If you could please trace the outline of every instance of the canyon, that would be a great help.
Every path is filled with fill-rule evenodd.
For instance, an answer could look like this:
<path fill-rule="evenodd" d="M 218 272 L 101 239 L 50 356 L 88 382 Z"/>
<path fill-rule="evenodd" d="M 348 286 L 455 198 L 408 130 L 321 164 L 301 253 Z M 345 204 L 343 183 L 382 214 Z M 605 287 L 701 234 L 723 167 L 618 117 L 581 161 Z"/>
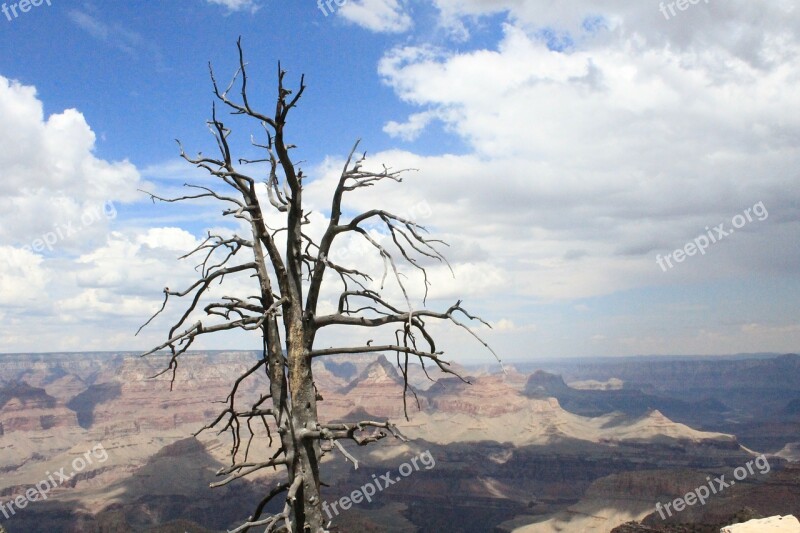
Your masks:
<path fill-rule="evenodd" d="M 390 471 L 399 480 L 371 498 L 332 518 L 337 531 L 376 531 L 419 532 L 681 531 L 680 527 L 720 527 L 734 520 L 800 513 L 800 409 L 800 356 L 791 354 L 701 358 L 655 358 L 545 361 L 500 367 L 455 367 L 466 381 L 412 364 L 409 368 L 409 385 L 404 409 L 402 377 L 395 363 L 384 357 L 333 356 L 313 364 L 321 417 L 328 421 L 391 419 L 408 440 L 386 439 L 367 447 L 344 446 L 359 462 L 358 470 L 335 448 L 322 458 L 323 496 L 331 503 Z M 0 504 L 17 499 L 60 468 L 70 475 L 41 498 L 0 519 L 7 532 L 224 531 L 235 527 L 248 516 L 279 475 L 273 471 L 212 489 L 216 471 L 230 462 L 231 436 L 208 431 L 192 436 L 218 413 L 234 379 L 256 361 L 257 352 L 202 352 L 183 355 L 172 385 L 170 373 L 152 378 L 167 366 L 165 357 L 140 358 L 130 353 L 84 353 L 0 355 Z M 770 462 L 767 474 L 758 472 L 700 506 L 691 507 L 662 521 L 654 506 L 686 494 L 711 476 L 727 475 L 761 453 Z M 397 477 L 398 468 L 425 451 L 435 460 L 435 467 Z M 266 378 L 256 374 L 242 385 L 243 402 L 257 399 L 266 386 Z M 108 457 L 77 470 L 78 459 L 100 444 Z M 258 431 L 250 452 L 255 457 L 271 453 L 267 433 Z"/>

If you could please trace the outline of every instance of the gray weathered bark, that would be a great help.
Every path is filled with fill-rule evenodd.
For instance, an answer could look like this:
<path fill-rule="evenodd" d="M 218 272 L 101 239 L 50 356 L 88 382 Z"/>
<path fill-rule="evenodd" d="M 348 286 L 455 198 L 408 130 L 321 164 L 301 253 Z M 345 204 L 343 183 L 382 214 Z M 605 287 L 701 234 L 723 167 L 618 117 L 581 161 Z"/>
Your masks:
<path fill-rule="evenodd" d="M 191 303 L 170 330 L 167 341 L 143 355 L 168 350 L 172 358 L 163 373 L 171 371 L 173 382 L 179 359 L 200 335 L 235 329 L 259 331 L 263 339 L 263 357 L 236 380 L 227 399 L 225 409 L 201 431 L 215 428 L 232 434 L 231 465 L 217 472 L 225 478 L 211 486 L 221 486 L 265 468 L 282 466 L 287 476 L 257 506 L 252 516 L 234 531 L 246 531 L 255 526 L 267 531 L 325 532 L 321 498 L 319 462 L 323 454 L 335 447 L 347 454 L 337 441 L 347 438 L 362 446 L 390 435 L 403 438 L 389 421 L 365 421 L 355 424 L 321 424 L 311 363 L 314 358 L 334 354 L 374 354 L 394 351 L 406 384 L 409 355 L 434 364 L 444 372 L 453 374 L 426 328 L 426 319 L 447 319 L 477 337 L 457 316 L 480 320 L 466 312 L 459 301 L 444 312 L 412 310 L 407 296 L 405 312 L 365 285 L 373 279 L 366 273 L 331 262 L 330 252 L 337 237 L 349 233 L 361 235 L 384 260 L 384 278 L 391 273 L 405 295 L 406 292 L 392 252 L 372 238 L 362 225 L 380 221 L 391 238 L 398 255 L 426 275 L 417 258 L 425 258 L 446 262 L 420 225 L 382 210 L 370 210 L 342 223 L 342 203 L 345 193 L 386 180 L 401 181 L 401 171 L 370 172 L 362 169 L 366 156 L 355 159 L 358 142 L 351 151 L 334 192 L 328 225 L 318 244 L 302 231 L 308 221 L 303 209 L 303 173 L 293 164 L 284 135 L 287 117 L 306 89 L 302 77 L 296 95 L 284 87 L 285 72 L 278 67 L 278 92 L 275 115 L 266 115 L 252 109 L 248 100 L 246 64 L 239 41 L 239 68 L 227 89 L 221 91 L 211 70 L 215 98 L 235 114 L 256 120 L 266 132 L 264 144 L 252 143 L 266 154 L 259 160 L 236 159 L 228 140 L 230 131 L 213 110 L 209 125 L 219 147 L 218 157 L 188 157 L 181 147 L 182 158 L 219 179 L 227 192 L 187 184 L 198 193 L 169 199 L 150 194 L 151 199 L 170 202 L 209 197 L 229 205 L 222 214 L 246 221 L 250 237 L 210 235 L 199 247 L 183 257 L 203 253 L 199 279 L 183 292 L 164 289 L 164 303 L 145 326 L 164 310 L 170 297 L 191 296 Z M 382 327 L 396 326 L 393 343 L 314 349 L 316 332 L 331 326 Z M 183 331 L 212 282 L 244 273 L 258 279 L 257 293 L 245 300 L 228 296 L 204 306 L 203 313 L 218 320 L 211 324 L 198 319 Z M 260 462 L 248 461 L 249 446 L 256 433 L 250 422 L 261 422 L 271 443 L 270 426 L 277 428 L 280 444 L 274 456 Z M 264 371 L 271 385 L 255 404 L 243 409 L 236 404 L 240 384 L 259 371 Z M 316 313 L 327 271 L 334 273 L 343 285 L 336 313 L 320 316 Z M 247 165 L 267 164 L 266 192 L 270 206 L 263 206 L 257 194 L 258 182 L 243 170 Z M 264 221 L 265 207 L 281 213 L 286 224 L 274 231 Z M 264 517 L 266 503 L 285 492 L 283 511 Z M 236 102 L 227 94 L 239 81 L 241 98 Z M 276 237 L 280 231 L 286 233 L 286 246 L 282 253 Z M 242 425 L 250 433 L 241 459 Z M 252 251 L 252 258 L 237 263 L 241 250 Z M 262 406 L 270 399 L 271 408 Z"/>

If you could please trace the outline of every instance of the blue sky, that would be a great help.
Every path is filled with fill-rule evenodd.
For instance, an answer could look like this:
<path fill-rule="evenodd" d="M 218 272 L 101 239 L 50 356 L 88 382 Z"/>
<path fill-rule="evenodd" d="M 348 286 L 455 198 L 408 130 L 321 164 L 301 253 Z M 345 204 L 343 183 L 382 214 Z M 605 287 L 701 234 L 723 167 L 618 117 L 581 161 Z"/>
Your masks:
<path fill-rule="evenodd" d="M 266 111 L 274 106 L 277 64 L 280 60 L 292 86 L 304 72 L 308 88 L 290 123 L 290 137 L 309 177 L 308 206 L 322 214 L 336 171 L 357 137 L 373 162 L 420 169 L 402 183 L 353 198 L 351 212 L 378 204 L 418 216 L 453 246 L 447 251 L 457 277 L 436 270 L 432 306 L 445 307 L 459 297 L 496 327 L 482 332 L 508 361 L 560 356 L 797 351 L 800 329 L 798 144 L 800 139 L 800 98 L 792 88 L 800 76 L 800 15 L 790 1 L 700 3 L 667 17 L 656 2 L 612 1 L 600 7 L 583 0 L 563 5 L 537 0 L 349 0 L 325 14 L 311 1 L 219 0 L 100 2 L 53 0 L 9 19 L 0 13 L 0 325 L 0 352 L 145 349 L 162 338 L 177 307 L 137 339 L 131 335 L 159 304 L 161 287 L 189 284 L 193 265 L 175 260 L 213 228 L 235 229 L 213 204 L 153 205 L 137 188 L 168 195 L 179 192 L 181 183 L 208 179 L 178 159 L 177 137 L 189 153 L 214 149 L 205 125 L 213 98 L 206 65 L 210 60 L 222 85 L 236 68 L 236 39 L 241 36 L 249 66 L 251 99 Z M 748 209 L 756 214 L 734 233 L 664 270 L 656 261 L 686 244 Z M 455 359 L 481 362 L 486 356 L 460 332 L 441 328 L 440 334 Z M 253 337 L 234 335 L 206 341 L 206 348 L 250 348 Z M 232 121 L 237 136 L 246 142 L 253 125 Z M 370 264 L 355 244 L 349 257 Z M 61 230 L 47 247 L 34 244 Z"/>

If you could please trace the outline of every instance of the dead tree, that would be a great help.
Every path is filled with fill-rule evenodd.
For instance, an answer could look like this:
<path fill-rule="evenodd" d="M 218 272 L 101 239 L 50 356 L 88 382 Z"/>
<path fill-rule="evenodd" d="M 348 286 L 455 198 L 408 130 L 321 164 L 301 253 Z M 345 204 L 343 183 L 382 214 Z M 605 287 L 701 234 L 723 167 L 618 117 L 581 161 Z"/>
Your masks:
<path fill-rule="evenodd" d="M 306 90 L 303 76 L 295 93 L 284 85 L 285 72 L 278 66 L 276 111 L 271 116 L 253 108 L 247 92 L 248 77 L 240 40 L 238 68 L 227 88 L 220 88 L 209 65 L 215 101 L 208 125 L 216 141 L 219 155 L 190 157 L 181 149 L 181 157 L 219 180 L 219 188 L 186 184 L 193 193 L 173 199 L 149 194 L 154 201 L 178 201 L 204 198 L 226 203 L 223 215 L 239 219 L 248 230 L 246 236 L 212 234 L 186 257 L 200 254 L 199 278 L 182 292 L 165 288 L 163 305 L 143 327 L 164 310 L 170 297 L 186 297 L 191 301 L 169 332 L 167 340 L 143 356 L 166 350 L 171 360 L 161 374 L 171 372 L 173 383 L 179 359 L 200 336 L 233 329 L 255 331 L 263 338 L 260 360 L 236 379 L 219 415 L 200 431 L 214 429 L 232 434 L 231 465 L 217 472 L 225 479 L 211 485 L 220 486 L 266 468 L 284 468 L 286 477 L 257 504 L 255 511 L 235 532 L 257 527 L 266 531 L 325 532 L 320 491 L 320 458 L 334 447 L 353 460 L 339 440 L 350 440 L 361 446 L 389 436 L 403 438 L 391 422 L 369 420 L 356 423 L 321 424 L 317 410 L 318 397 L 312 373 L 312 359 L 334 354 L 395 354 L 406 385 L 402 396 L 405 405 L 409 359 L 436 365 L 442 372 L 457 375 L 442 358 L 425 321 L 437 319 L 450 321 L 478 338 L 463 320 L 481 320 L 469 314 L 458 301 L 443 312 L 412 308 L 397 259 L 422 273 L 427 293 L 426 261 L 447 262 L 437 249 L 442 242 L 428 237 L 425 227 L 378 208 L 344 219 L 343 200 L 348 193 L 386 181 L 401 182 L 403 170 L 365 170 L 365 155 L 356 156 L 357 141 L 343 167 L 331 203 L 327 226 L 321 238 L 315 240 L 303 230 L 309 221 L 303 207 L 304 174 L 291 158 L 285 131 L 288 116 Z M 333 261 L 331 251 L 335 242 L 346 234 L 360 235 L 384 262 L 383 280 L 376 289 L 370 274 Z M 264 141 L 250 141 L 264 155 L 257 159 L 237 158 L 229 141 L 230 130 L 218 116 L 216 102 L 234 114 L 257 122 Z M 366 341 L 363 345 L 315 348 L 317 332 L 332 326 L 392 329 L 389 342 Z M 233 276 L 246 276 L 253 280 L 253 294 L 246 298 L 227 296 L 199 308 L 211 285 Z M 255 432 L 252 422 L 265 426 L 264 438 L 272 439 L 270 425 L 276 428 L 280 445 L 273 456 L 250 461 L 248 455 Z M 265 372 L 270 384 L 256 402 L 244 407 L 236 403 L 241 384 L 257 372 Z M 336 313 L 319 315 L 317 311 L 323 285 L 332 282 L 341 285 Z M 384 299 L 383 282 L 388 277 L 401 288 L 405 301 L 398 305 Z M 391 241 L 388 248 L 365 229 L 378 223 Z M 285 504 L 278 514 L 265 513 L 266 504 L 280 495 L 285 495 Z M 265 208 L 279 214 L 282 225 L 273 229 L 267 225 Z M 248 168 L 260 168 L 262 179 L 253 177 Z M 236 98 L 229 95 L 234 85 L 240 90 Z"/>

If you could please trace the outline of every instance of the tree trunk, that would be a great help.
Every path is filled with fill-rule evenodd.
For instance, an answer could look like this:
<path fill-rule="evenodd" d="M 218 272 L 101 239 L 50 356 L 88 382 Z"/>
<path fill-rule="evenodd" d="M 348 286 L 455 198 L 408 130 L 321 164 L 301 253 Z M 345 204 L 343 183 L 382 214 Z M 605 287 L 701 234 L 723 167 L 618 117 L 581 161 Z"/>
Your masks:
<path fill-rule="evenodd" d="M 316 399 L 310 362 L 310 358 L 306 354 L 301 343 L 289 356 L 289 381 L 292 392 L 292 404 L 293 446 L 296 456 L 293 465 L 303 480 L 295 505 L 298 525 L 304 524 L 302 531 L 317 533 L 324 531 L 324 521 L 321 504 L 319 478 L 319 465 L 320 453 L 317 439 L 307 438 L 305 430 L 315 431 L 318 427 Z"/>

